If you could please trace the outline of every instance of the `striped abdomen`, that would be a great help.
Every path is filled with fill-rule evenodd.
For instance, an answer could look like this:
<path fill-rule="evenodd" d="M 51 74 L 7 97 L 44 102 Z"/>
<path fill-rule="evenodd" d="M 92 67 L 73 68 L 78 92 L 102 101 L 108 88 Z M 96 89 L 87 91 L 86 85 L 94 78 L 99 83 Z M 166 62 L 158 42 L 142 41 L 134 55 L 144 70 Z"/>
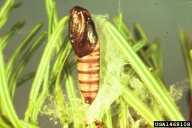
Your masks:
<path fill-rule="evenodd" d="M 77 66 L 78 72 L 78 77 L 80 85 L 80 89 L 84 97 L 86 103 L 91 104 L 97 95 L 99 83 L 99 59 L 100 61 L 99 44 L 98 37 L 96 32 L 94 22 L 92 21 L 90 13 L 85 9 L 78 6 L 74 6 L 70 11 L 69 31 L 71 43 L 74 51 L 77 56 L 77 60 L 78 62 Z"/>
<path fill-rule="evenodd" d="M 99 41 L 98 41 L 96 46 L 92 52 L 86 56 L 85 56 L 81 58 L 78 57 L 77 59 L 78 63 L 77 62 L 78 76 L 80 89 L 84 97 L 86 103 L 91 104 L 95 98 L 97 94 L 99 86 L 99 77 L 100 61 L 99 63 L 100 58 L 99 45 Z"/>

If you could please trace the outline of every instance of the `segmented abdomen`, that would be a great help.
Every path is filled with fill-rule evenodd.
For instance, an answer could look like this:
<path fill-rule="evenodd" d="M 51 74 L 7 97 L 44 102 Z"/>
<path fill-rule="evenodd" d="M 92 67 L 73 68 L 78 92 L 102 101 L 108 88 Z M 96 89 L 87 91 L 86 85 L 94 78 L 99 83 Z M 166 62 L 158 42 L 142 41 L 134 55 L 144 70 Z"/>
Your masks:
<path fill-rule="evenodd" d="M 78 72 L 79 86 L 82 93 L 84 97 L 86 103 L 91 104 L 95 98 L 98 92 L 99 84 L 99 78 L 100 60 L 99 42 L 98 40 L 97 43 L 93 51 L 89 54 L 81 58 L 77 57 L 77 62 L 78 60 L 77 66 Z"/>
<path fill-rule="evenodd" d="M 99 84 L 99 79 L 100 59 L 100 52 L 99 48 L 100 48 L 98 37 L 96 31 L 94 22 L 92 21 L 90 13 L 85 9 L 81 7 L 77 6 L 75 6 L 70 10 L 69 31 L 70 40 L 74 51 L 77 56 L 77 61 L 78 76 L 80 89 L 84 97 L 85 101 L 85 103 L 91 104 L 95 98 L 98 92 Z M 97 128 L 102 128 L 103 126 L 103 122 L 97 120 L 94 122 Z"/>
<path fill-rule="evenodd" d="M 99 85 L 99 59 L 100 61 L 99 44 L 98 35 L 97 35 L 94 22 L 92 21 L 90 13 L 85 9 L 81 7 L 77 6 L 75 6 L 70 10 L 69 31 L 70 38 L 72 46 L 74 51 L 77 56 L 78 66 L 77 65 L 78 73 L 78 77 L 80 85 L 80 89 L 84 97 L 86 103 L 91 104 L 95 98 L 97 94 Z"/>

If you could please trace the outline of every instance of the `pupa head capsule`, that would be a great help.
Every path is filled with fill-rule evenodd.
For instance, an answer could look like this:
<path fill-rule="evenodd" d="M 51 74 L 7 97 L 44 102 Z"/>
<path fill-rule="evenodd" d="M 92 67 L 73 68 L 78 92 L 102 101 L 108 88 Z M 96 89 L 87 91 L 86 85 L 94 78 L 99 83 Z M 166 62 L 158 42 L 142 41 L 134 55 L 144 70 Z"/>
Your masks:
<path fill-rule="evenodd" d="M 71 42 L 75 53 L 78 57 L 82 57 L 87 55 L 91 53 L 96 45 L 98 38 L 98 36 L 95 29 L 95 25 L 91 18 L 91 16 L 89 12 L 85 9 L 81 7 L 77 6 L 74 6 L 70 11 L 69 29 L 70 39 Z"/>

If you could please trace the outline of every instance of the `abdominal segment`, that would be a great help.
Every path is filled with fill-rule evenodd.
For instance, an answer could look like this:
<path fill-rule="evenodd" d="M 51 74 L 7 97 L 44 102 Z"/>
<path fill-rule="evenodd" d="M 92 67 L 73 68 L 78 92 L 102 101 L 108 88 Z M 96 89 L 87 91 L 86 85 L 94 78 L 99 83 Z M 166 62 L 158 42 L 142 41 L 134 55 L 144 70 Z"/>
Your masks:
<path fill-rule="evenodd" d="M 98 92 L 99 84 L 99 79 L 100 59 L 99 45 L 99 41 L 97 41 L 97 43 L 93 51 L 89 54 L 81 58 L 77 57 L 77 61 L 78 61 L 77 65 L 78 73 L 79 86 L 83 96 L 85 100 L 85 103 L 91 104 L 95 98 Z"/>

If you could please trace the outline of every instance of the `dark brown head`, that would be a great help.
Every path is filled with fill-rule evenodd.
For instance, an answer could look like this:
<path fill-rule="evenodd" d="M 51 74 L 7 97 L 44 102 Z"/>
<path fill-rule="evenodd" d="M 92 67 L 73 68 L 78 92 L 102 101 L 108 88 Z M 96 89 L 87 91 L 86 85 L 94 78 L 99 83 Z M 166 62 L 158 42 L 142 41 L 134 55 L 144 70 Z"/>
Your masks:
<path fill-rule="evenodd" d="M 87 55 L 91 53 L 96 45 L 98 38 L 95 28 L 94 22 L 92 21 L 90 13 L 85 9 L 78 6 L 74 6 L 70 11 L 69 29 L 70 39 L 71 42 L 76 55 L 79 57 L 82 57 Z"/>

